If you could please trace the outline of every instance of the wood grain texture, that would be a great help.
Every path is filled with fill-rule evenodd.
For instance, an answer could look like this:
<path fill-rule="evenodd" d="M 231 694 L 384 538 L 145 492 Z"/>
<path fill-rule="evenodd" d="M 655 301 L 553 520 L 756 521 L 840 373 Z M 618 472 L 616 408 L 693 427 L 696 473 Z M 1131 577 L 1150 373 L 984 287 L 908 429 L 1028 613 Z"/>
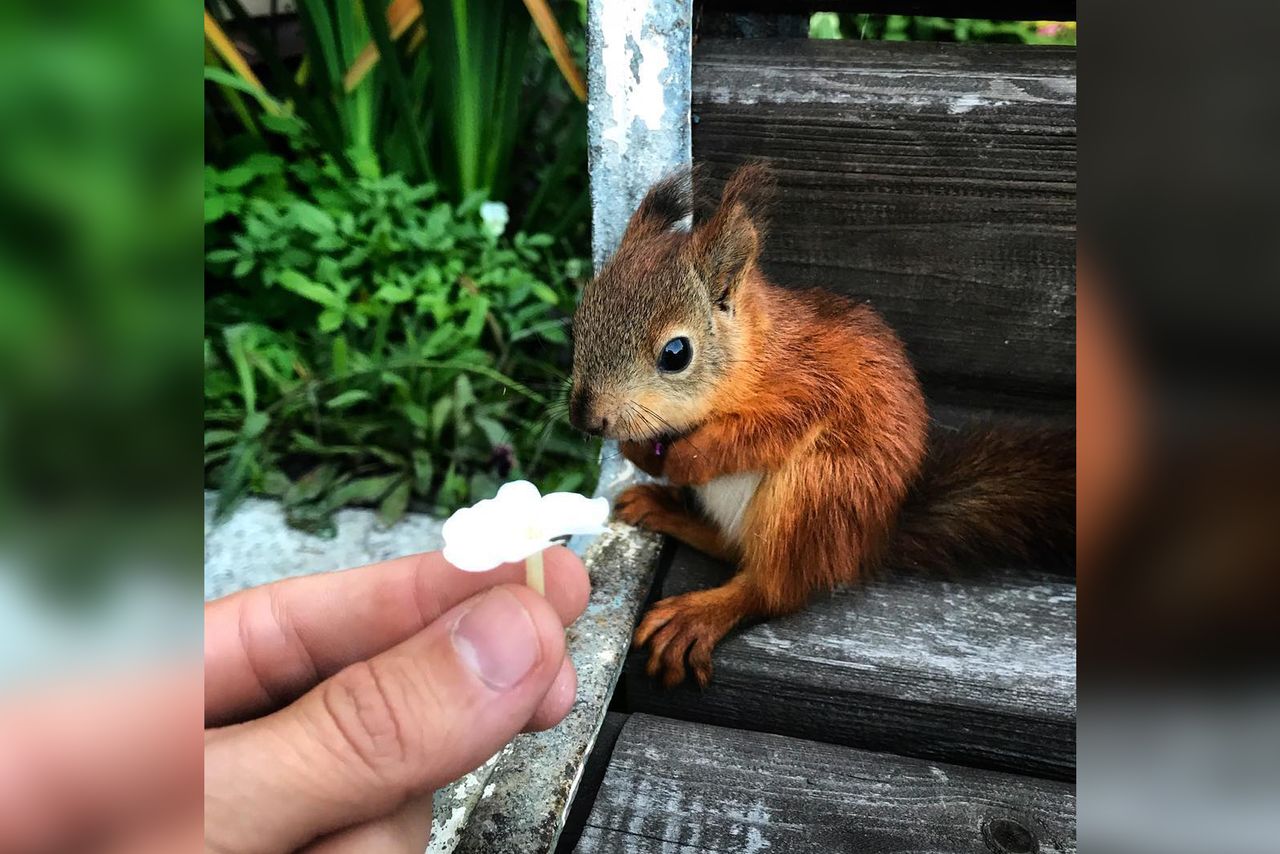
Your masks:
<path fill-rule="evenodd" d="M 789 854 L 849 852 L 936 852 L 950 854 L 1020 851 L 1065 854 L 1076 851 L 1074 786 L 1065 784 L 862 751 L 789 738 L 634 715 L 625 724 L 595 804 L 576 850 L 582 854 L 647 854 L 651 852 L 785 852 Z"/>
<path fill-rule="evenodd" d="M 764 253 L 764 268 L 779 284 L 829 287 L 873 304 L 903 336 L 932 396 L 973 403 L 986 396 L 1016 408 L 1062 411 L 1074 405 L 1076 131 L 1074 49 L 798 40 L 705 40 L 695 47 L 693 80 L 694 154 L 712 191 L 744 160 L 765 159 L 773 165 L 780 183 Z"/>
<path fill-rule="evenodd" d="M 566 854 L 576 848 L 596 799 L 613 753 L 614 748 L 629 715 L 613 712 L 606 712 L 593 746 L 582 771 L 578 785 L 555 848 L 556 854 Z"/>
<path fill-rule="evenodd" d="M 624 672 L 627 709 L 631 710 L 1059 779 L 1075 777 L 1075 585 L 1061 576 L 1009 570 L 950 580 L 897 576 L 822 598 L 801 613 L 755 625 L 730 636 L 714 652 L 714 675 L 706 690 L 687 684 L 669 691 L 644 674 L 645 654 L 632 652 Z M 721 583 L 729 570 L 690 548 L 679 546 L 661 587 L 662 597 Z"/>
<path fill-rule="evenodd" d="M 1065 21 L 1076 20 L 1076 3 L 1072 0 L 703 0 L 706 9 L 715 11 L 756 12 L 787 14 L 822 11 L 963 17 L 1002 20 L 1044 20 Z"/>

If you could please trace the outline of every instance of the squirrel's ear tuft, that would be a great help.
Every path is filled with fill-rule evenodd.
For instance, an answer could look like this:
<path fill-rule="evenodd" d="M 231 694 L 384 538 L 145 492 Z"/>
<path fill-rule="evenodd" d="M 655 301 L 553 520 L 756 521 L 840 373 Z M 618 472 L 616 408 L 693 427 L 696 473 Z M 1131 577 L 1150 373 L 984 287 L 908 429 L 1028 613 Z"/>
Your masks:
<path fill-rule="evenodd" d="M 631 218 L 624 237 L 632 237 L 645 233 L 657 233 L 673 229 L 682 224 L 690 224 L 693 211 L 693 178 L 691 170 L 686 169 L 670 175 L 661 180 L 650 189 Z"/>
<path fill-rule="evenodd" d="M 693 241 L 696 262 L 712 291 L 712 297 L 719 306 L 727 308 L 733 292 L 751 265 L 758 259 L 763 238 L 763 209 L 772 191 L 773 181 L 769 168 L 760 163 L 751 163 L 736 170 L 727 181 L 719 206 L 709 218 L 695 230 Z"/>

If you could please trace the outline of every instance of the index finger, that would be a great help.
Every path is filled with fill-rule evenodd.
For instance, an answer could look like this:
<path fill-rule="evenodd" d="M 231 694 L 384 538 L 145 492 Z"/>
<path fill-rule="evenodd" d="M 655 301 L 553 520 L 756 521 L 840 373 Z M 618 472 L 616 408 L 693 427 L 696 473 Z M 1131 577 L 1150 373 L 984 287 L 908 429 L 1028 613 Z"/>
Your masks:
<path fill-rule="evenodd" d="M 295 578 L 243 591 L 205 606 L 205 703 L 206 725 L 221 725 L 285 705 L 322 680 L 350 664 L 385 651 L 425 628 L 442 614 L 482 590 L 504 583 L 523 583 L 524 564 L 507 564 L 486 573 L 467 573 L 450 566 L 437 551 L 387 561 L 352 570 Z M 546 597 L 567 627 L 584 610 L 591 589 L 581 559 L 564 547 L 547 549 L 544 559 Z"/>

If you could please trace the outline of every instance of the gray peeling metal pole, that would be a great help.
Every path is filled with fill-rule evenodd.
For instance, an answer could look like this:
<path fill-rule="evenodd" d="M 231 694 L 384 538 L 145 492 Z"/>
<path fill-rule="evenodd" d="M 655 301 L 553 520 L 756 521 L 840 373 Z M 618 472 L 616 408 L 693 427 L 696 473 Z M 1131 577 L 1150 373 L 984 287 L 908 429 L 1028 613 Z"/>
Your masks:
<path fill-rule="evenodd" d="M 593 257 L 597 270 L 615 250 L 629 217 L 647 189 L 658 179 L 691 163 L 690 107 L 691 99 L 691 0 L 590 0 L 588 27 L 589 51 L 589 158 L 593 221 Z"/>
<path fill-rule="evenodd" d="M 593 261 L 597 272 L 615 251 L 630 216 L 649 187 L 659 179 L 691 164 L 691 126 L 692 0 L 588 0 L 589 99 L 588 104 L 589 165 L 592 208 Z M 599 494 L 613 498 L 631 469 L 608 441 L 602 450 Z"/>
<path fill-rule="evenodd" d="M 502 755 L 462 833 L 458 851 L 467 854 L 534 854 L 553 851 L 630 646 L 632 629 L 655 568 L 661 538 L 617 522 L 599 537 L 576 537 L 569 545 L 586 560 L 592 581 L 592 595 L 586 612 L 568 632 L 568 650 L 578 672 L 578 698 L 572 713 L 551 731 L 519 736 Z M 630 216 L 650 184 L 691 161 L 690 125 L 692 0 L 659 0 L 649 3 L 626 0 L 589 0 L 589 155 L 593 219 L 593 255 L 597 270 L 615 250 Z M 612 498 L 635 479 L 636 469 L 618 455 L 614 443 L 605 443 L 596 494 Z"/>

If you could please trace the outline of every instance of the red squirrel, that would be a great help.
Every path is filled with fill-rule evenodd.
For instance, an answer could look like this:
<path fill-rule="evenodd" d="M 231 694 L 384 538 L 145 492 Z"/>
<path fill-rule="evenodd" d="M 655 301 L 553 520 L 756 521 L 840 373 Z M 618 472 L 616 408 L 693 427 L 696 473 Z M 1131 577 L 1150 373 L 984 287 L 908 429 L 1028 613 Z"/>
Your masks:
<path fill-rule="evenodd" d="M 713 647 L 742 620 L 794 613 L 816 592 L 857 581 L 880 564 L 924 568 L 948 566 L 983 553 L 1028 556 L 1040 546 L 1070 552 L 1074 542 L 1074 436 L 1031 430 L 984 430 L 931 442 L 924 394 L 901 340 L 871 308 L 825 290 L 784 289 L 769 282 L 758 265 L 764 235 L 758 202 L 771 181 L 765 166 L 743 166 L 728 181 L 717 208 L 703 221 L 692 225 L 692 183 L 688 175 L 671 177 L 654 186 L 636 210 L 612 259 L 586 287 L 575 315 L 570 420 L 580 430 L 618 440 L 621 452 L 641 469 L 668 482 L 633 486 L 618 497 L 614 511 L 621 520 L 660 532 L 740 568 L 725 585 L 666 598 L 653 606 L 635 629 L 635 645 L 649 647 L 648 672 L 670 687 L 684 680 L 687 666 L 702 686 L 711 678 Z"/>

